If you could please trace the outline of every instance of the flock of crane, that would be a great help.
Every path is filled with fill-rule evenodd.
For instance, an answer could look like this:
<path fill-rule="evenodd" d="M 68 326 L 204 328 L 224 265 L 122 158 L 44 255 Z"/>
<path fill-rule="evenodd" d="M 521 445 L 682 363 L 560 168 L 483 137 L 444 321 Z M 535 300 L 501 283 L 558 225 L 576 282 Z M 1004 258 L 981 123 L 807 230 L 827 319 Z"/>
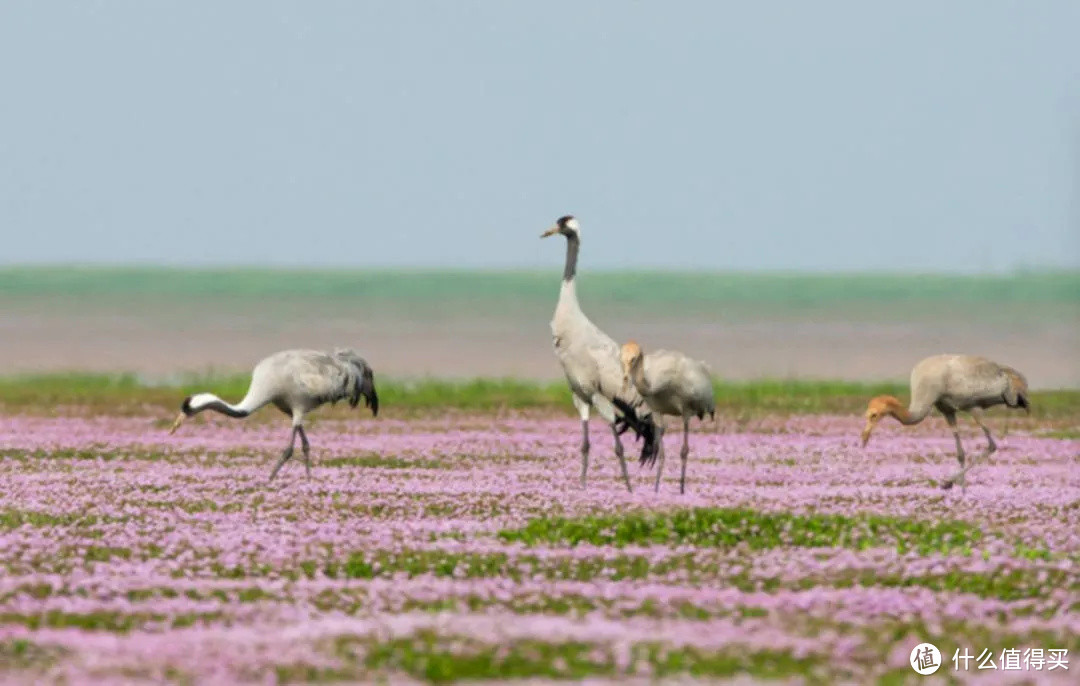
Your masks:
<path fill-rule="evenodd" d="M 566 240 L 566 258 L 559 298 L 551 324 L 555 354 L 564 371 L 582 425 L 580 485 L 585 488 L 589 462 L 589 419 L 594 409 L 612 430 L 616 455 L 627 491 L 633 491 L 620 436 L 631 429 L 643 445 L 639 461 L 644 465 L 658 463 L 654 489 L 658 492 L 664 464 L 663 416 L 682 418 L 682 432 L 680 493 L 685 493 L 690 419 L 716 416 L 711 373 L 707 365 L 676 351 L 657 350 L 646 354 L 633 340 L 620 347 L 584 314 L 577 299 L 575 279 L 582 232 L 577 218 L 567 214 L 540 236 L 563 235 Z M 322 404 L 346 400 L 355 408 L 362 397 L 375 416 L 379 407 L 372 367 L 351 348 L 331 351 L 287 350 L 273 354 L 256 364 L 247 394 L 236 406 L 209 392 L 186 397 L 169 433 L 175 432 L 186 418 L 210 409 L 230 417 L 243 418 L 270 403 L 292 418 L 290 440 L 269 476 L 272 481 L 293 453 L 299 436 L 307 474 L 311 475 L 310 446 L 304 428 L 304 416 Z M 1018 371 L 976 355 L 934 355 L 915 364 L 910 379 L 911 400 L 906 408 L 895 396 L 876 396 L 868 404 L 860 443 L 865 447 L 876 424 L 888 415 L 905 425 L 919 424 L 935 408 L 944 416 L 954 436 L 960 470 L 941 484 L 943 488 L 966 484 L 966 474 L 977 461 L 967 463 L 956 420 L 957 411 L 967 411 L 985 434 L 989 444 L 979 459 L 986 459 L 997 447 L 981 412 L 997 404 L 1029 411 L 1027 380 Z"/>

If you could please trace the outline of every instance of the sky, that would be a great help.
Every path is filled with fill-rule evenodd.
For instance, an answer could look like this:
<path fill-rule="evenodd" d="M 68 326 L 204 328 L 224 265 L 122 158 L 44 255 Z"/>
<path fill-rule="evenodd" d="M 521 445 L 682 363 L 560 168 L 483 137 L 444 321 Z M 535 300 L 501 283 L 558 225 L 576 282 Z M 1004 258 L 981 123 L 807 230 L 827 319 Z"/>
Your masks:
<path fill-rule="evenodd" d="M 538 237 L 560 214 L 576 214 L 582 225 L 582 268 L 974 272 L 1080 267 L 1080 3 L 1070 0 L 850 2 L 590 1 L 181 2 L 13 2 L 0 4 L 0 264 L 50 263 L 559 269 L 563 248 Z"/>

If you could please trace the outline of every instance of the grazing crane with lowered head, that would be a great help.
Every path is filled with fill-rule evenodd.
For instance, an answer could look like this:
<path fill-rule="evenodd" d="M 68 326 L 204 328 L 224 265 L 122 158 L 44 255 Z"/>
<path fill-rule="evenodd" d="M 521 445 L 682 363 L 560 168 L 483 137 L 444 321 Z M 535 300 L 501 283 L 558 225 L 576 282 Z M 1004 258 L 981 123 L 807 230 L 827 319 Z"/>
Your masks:
<path fill-rule="evenodd" d="M 589 454 L 588 420 L 593 409 L 611 426 L 615 444 L 615 450 L 627 490 L 633 492 L 619 434 L 630 427 L 644 442 L 641 459 L 646 463 L 656 458 L 656 426 L 643 398 L 632 388 L 624 388 L 618 345 L 592 322 L 582 311 L 576 295 L 575 278 L 581 235 L 580 225 L 575 217 L 568 215 L 558 219 L 556 224 L 542 234 L 542 239 L 559 233 L 566 238 L 567 248 L 563 278 L 558 301 L 551 323 L 554 351 L 563 369 L 572 393 L 572 398 L 581 420 L 582 433 L 580 482 L 583 489 L 586 484 Z M 612 402 L 619 398 L 621 408 L 617 408 Z"/>
<path fill-rule="evenodd" d="M 254 367 L 247 395 L 235 406 L 210 393 L 199 393 L 188 397 L 182 402 L 181 412 L 170 429 L 173 434 L 187 418 L 206 410 L 212 410 L 233 418 L 244 418 L 270 403 L 292 418 L 292 430 L 289 443 L 270 474 L 269 481 L 273 480 L 284 463 L 292 457 L 296 438 L 300 436 L 307 476 L 311 477 L 310 447 L 303 425 L 305 415 L 323 404 L 347 399 L 351 407 L 357 407 L 361 396 L 376 417 L 379 407 L 372 368 L 352 349 L 337 349 L 330 353 L 311 350 L 296 349 L 278 352 L 263 359 Z"/>
<path fill-rule="evenodd" d="M 715 402 L 710 369 L 705 363 L 691 358 L 678 351 L 656 350 L 646 355 L 635 341 L 629 341 L 621 347 L 621 359 L 625 385 L 635 387 L 654 414 L 681 417 L 683 424 L 683 442 L 680 454 L 681 462 L 680 495 L 685 493 L 687 463 L 689 452 L 688 438 L 690 418 L 696 417 L 702 421 L 707 413 L 715 420 Z M 658 492 L 665 460 L 663 441 L 665 429 L 662 422 L 658 422 L 658 463 L 654 491 Z M 619 405 L 623 402 L 616 398 L 615 405 Z"/>
<path fill-rule="evenodd" d="M 928 357 L 917 363 L 912 370 L 910 380 L 911 401 L 906 409 L 896 397 L 886 395 L 878 396 L 870 400 L 865 414 L 866 423 L 861 435 L 862 446 L 865 447 L 876 424 L 885 416 L 891 416 L 905 426 L 918 424 L 935 408 L 944 416 L 954 436 L 960 470 L 942 483 L 942 488 L 948 489 L 958 482 L 965 486 L 966 473 L 977 461 L 965 465 L 965 455 L 957 427 L 956 412 L 967 411 L 985 434 L 989 445 L 980 458 L 985 459 L 998 449 L 990 430 L 983 421 L 983 409 L 999 405 L 1023 409 L 1030 414 L 1027 380 L 1019 371 L 982 357 L 968 355 L 946 354 Z"/>

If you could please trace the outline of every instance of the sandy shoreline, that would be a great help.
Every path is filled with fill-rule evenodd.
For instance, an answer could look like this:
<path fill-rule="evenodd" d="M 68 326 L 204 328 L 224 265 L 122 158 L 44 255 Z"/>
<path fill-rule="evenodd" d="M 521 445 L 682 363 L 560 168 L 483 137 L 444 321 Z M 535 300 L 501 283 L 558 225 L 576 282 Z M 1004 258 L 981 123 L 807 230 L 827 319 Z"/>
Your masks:
<path fill-rule="evenodd" d="M 0 374 L 79 370 L 96 371 L 129 371 L 161 377 L 185 371 L 243 371 L 263 355 L 281 348 L 355 346 L 367 355 L 380 373 L 396 377 L 509 377 L 552 379 L 562 374 L 550 350 L 549 308 L 526 304 L 519 311 L 475 312 L 460 308 L 445 312 L 434 306 L 413 311 L 252 301 L 207 309 L 202 302 L 163 305 L 152 301 L 114 302 L 26 301 L 0 303 Z M 859 380 L 904 379 L 914 361 L 938 352 L 972 352 L 995 358 L 1023 370 L 1035 388 L 1080 387 L 1080 324 L 1069 318 L 1031 317 L 1022 322 L 982 317 L 971 322 L 946 311 L 934 317 L 899 318 L 855 316 L 851 313 L 731 314 L 652 312 L 624 309 L 594 316 L 598 324 L 619 341 L 634 337 L 646 347 L 675 347 L 707 361 L 719 377 L 736 380 L 769 377 L 791 377 Z"/>

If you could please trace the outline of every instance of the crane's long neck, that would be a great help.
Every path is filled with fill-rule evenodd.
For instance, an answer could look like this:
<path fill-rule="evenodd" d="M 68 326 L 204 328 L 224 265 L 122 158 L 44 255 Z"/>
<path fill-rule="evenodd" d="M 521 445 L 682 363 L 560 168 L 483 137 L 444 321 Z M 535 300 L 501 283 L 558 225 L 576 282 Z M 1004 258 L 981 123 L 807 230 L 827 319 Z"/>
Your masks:
<path fill-rule="evenodd" d="M 567 247 L 566 258 L 563 277 L 563 282 L 572 282 L 576 274 L 576 270 L 580 245 L 580 238 L 574 234 L 567 237 Z"/>
<path fill-rule="evenodd" d="M 566 259 L 557 310 L 580 312 L 580 307 L 576 293 L 575 279 L 580 243 L 580 239 L 575 235 L 569 235 L 567 239 Z"/>
<path fill-rule="evenodd" d="M 918 424 L 928 416 L 931 406 L 927 404 L 918 404 L 913 401 L 907 409 L 901 405 L 897 405 L 891 408 L 890 414 L 902 424 L 908 426 Z"/>
<path fill-rule="evenodd" d="M 201 393 L 193 396 L 185 402 L 183 410 L 186 415 L 191 416 L 207 410 L 211 410 L 235 418 L 244 418 L 248 416 L 257 408 L 252 401 L 250 394 L 243 399 L 239 404 L 234 405 L 211 393 Z"/>

